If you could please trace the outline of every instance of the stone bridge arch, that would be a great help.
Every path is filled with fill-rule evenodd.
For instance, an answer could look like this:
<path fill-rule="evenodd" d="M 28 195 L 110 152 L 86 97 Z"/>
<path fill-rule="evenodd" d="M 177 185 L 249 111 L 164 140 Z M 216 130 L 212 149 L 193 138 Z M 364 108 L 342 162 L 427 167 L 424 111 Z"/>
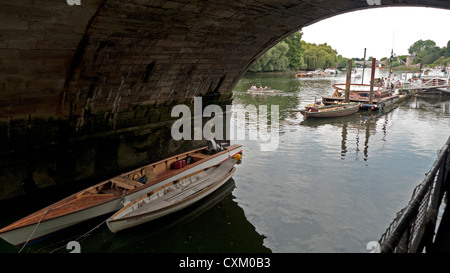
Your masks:
<path fill-rule="evenodd" d="M 171 122 L 170 111 L 171 105 L 192 102 L 194 96 L 202 96 L 205 101 L 225 105 L 231 101 L 232 89 L 251 64 L 274 45 L 298 29 L 326 18 L 351 11 L 376 7 L 368 4 L 372 0 L 282 0 L 256 1 L 232 0 L 228 1 L 180 0 L 24 0 L 16 1 L 0 0 L 0 145 L 1 163 L 12 171 L 8 174 L 0 174 L 0 183 L 9 196 L 23 193 L 23 186 L 16 181 L 31 181 L 32 188 L 53 184 L 57 181 L 76 181 L 93 177 L 102 177 L 172 153 L 179 149 L 187 149 L 189 145 L 171 142 L 166 125 Z M 450 2 L 446 0 L 381 0 L 381 6 L 420 6 L 450 9 Z M 106 147 L 96 145 L 102 137 L 113 137 Z M 83 169 L 87 174 L 75 175 Z"/>

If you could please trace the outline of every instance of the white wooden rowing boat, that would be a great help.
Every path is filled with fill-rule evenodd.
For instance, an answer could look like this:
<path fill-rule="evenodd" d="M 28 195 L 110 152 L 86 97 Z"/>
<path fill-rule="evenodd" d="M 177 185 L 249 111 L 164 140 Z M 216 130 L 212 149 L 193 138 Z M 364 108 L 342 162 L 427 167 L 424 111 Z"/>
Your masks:
<path fill-rule="evenodd" d="M 301 114 L 306 118 L 327 118 L 347 116 L 358 112 L 360 105 L 359 103 L 343 103 L 329 106 L 315 107 L 305 107 L 305 109 L 300 110 Z"/>
<path fill-rule="evenodd" d="M 124 203 L 129 203 L 145 193 L 151 192 L 162 185 L 187 176 L 220 163 L 242 151 L 241 145 L 233 145 L 213 154 L 206 154 L 207 147 L 201 148 L 187 152 L 153 163 L 144 166 L 129 172 L 107 180 L 90 187 L 61 200 L 19 220 L 5 227 L 0 230 L 0 237 L 9 243 L 15 245 L 20 245 L 43 237 L 47 235 L 65 228 L 96 217 L 115 212 L 123 207 Z M 179 169 L 171 168 L 172 163 L 188 156 L 192 159 L 191 163 Z M 143 182 L 142 178 L 148 179 Z"/>
<path fill-rule="evenodd" d="M 238 161 L 234 158 L 230 158 L 220 165 L 199 172 L 179 180 L 172 181 L 153 191 L 144 195 L 127 205 L 112 216 L 107 221 L 108 227 L 113 233 L 145 223 L 178 211 L 195 203 L 212 193 L 229 180 L 235 171 L 234 165 Z"/>

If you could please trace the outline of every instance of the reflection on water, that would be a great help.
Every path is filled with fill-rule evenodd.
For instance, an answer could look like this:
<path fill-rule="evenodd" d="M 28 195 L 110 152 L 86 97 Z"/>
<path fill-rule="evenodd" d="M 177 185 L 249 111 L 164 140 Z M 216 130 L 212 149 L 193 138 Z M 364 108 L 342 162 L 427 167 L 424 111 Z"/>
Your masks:
<path fill-rule="evenodd" d="M 263 243 L 274 252 L 367 252 L 366 243 L 378 239 L 392 219 L 395 213 L 409 201 L 414 187 L 421 182 L 436 157 L 436 151 L 442 147 L 449 135 L 450 115 L 448 109 L 450 100 L 443 98 L 412 98 L 385 112 L 360 112 L 351 116 L 331 119 L 305 120 L 297 110 L 318 99 L 333 92 L 332 84 L 345 81 L 345 75 L 328 78 L 296 79 L 291 75 L 252 75 L 242 79 L 235 89 L 235 104 L 280 104 L 280 146 L 275 152 L 267 153 L 259 151 L 256 141 L 244 141 L 244 160 L 240 170 L 235 176 L 237 187 L 234 193 L 239 206 L 243 207 L 247 217 L 259 233 L 267 237 Z M 246 88 L 256 82 L 281 90 L 281 93 L 256 96 L 246 93 Z"/>
<path fill-rule="evenodd" d="M 424 97 L 417 97 L 412 100 L 409 105 L 410 108 L 425 111 L 435 112 L 437 114 L 449 114 L 450 112 L 450 96 L 442 97 L 426 96 L 422 96 Z"/>
<path fill-rule="evenodd" d="M 395 108 L 387 112 L 362 112 L 346 117 L 318 120 L 304 120 L 298 110 L 309 103 L 333 92 L 332 85 L 344 81 L 344 75 L 328 78 L 296 79 L 293 75 L 257 74 L 245 76 L 237 85 L 234 94 L 234 105 L 279 105 L 280 115 L 280 142 L 277 150 L 272 152 L 262 152 L 257 141 L 234 141 L 244 145 L 244 157 L 233 178 L 218 191 L 203 201 L 180 212 L 114 235 L 103 225 L 92 231 L 88 237 L 81 239 L 81 252 L 315 252 L 366 252 L 367 242 L 378 240 L 398 210 L 404 207 L 410 199 L 414 187 L 421 182 L 436 157 L 436 151 L 441 148 L 449 136 L 450 118 L 450 98 L 412 98 L 401 103 Z M 28 248 L 23 252 L 68 252 L 65 248 L 68 241 L 76 239 L 103 221 L 104 216 L 66 230 L 46 241 Z M 253 84 L 269 86 L 282 92 L 263 95 L 250 94 L 245 91 Z M 32 203 L 17 202 L 17 211 L 28 212 L 32 207 Z M 1 222 L 5 224 L 17 219 L 9 210 Z M 253 123 L 249 130 L 256 130 Z"/>
<path fill-rule="evenodd" d="M 246 219 L 243 210 L 235 203 L 232 192 L 235 187 L 235 181 L 231 179 L 219 189 L 203 200 L 188 208 L 163 218 L 114 234 L 109 231 L 105 224 L 101 224 L 98 229 L 92 230 L 86 238 L 83 235 L 105 220 L 105 217 L 100 217 L 65 230 L 42 242 L 26 248 L 25 252 L 42 252 L 67 253 L 66 244 L 73 239 L 81 244 L 81 252 L 86 253 L 98 252 L 105 253 L 158 253 L 211 252 L 215 253 L 224 252 L 271 252 L 263 244 L 264 237 L 255 232 L 254 226 Z"/>

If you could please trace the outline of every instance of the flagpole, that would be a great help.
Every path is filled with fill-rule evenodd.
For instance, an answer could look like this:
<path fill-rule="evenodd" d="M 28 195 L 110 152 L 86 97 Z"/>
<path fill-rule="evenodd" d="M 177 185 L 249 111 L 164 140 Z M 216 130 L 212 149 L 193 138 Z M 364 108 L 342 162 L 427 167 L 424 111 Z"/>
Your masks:
<path fill-rule="evenodd" d="M 393 58 L 394 58 L 393 54 L 393 50 L 395 42 L 395 28 L 393 31 L 392 48 L 391 53 L 390 64 L 389 79 L 390 80 L 392 72 Z"/>
<path fill-rule="evenodd" d="M 364 73 L 366 65 L 366 47 L 364 50 L 364 58 L 363 69 L 362 76 L 362 80 L 361 84 L 364 84 Z"/>
<path fill-rule="evenodd" d="M 393 48 L 391 52 L 390 63 L 389 78 L 390 80 L 392 72 L 393 58 L 394 58 L 393 53 Z"/>

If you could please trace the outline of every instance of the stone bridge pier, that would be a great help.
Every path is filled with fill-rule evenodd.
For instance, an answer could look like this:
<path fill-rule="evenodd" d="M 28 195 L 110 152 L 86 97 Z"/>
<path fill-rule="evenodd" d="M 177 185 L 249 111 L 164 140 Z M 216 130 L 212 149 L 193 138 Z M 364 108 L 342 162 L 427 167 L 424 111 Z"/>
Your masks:
<path fill-rule="evenodd" d="M 191 105 L 195 96 L 202 96 L 204 104 L 217 104 L 223 106 L 231 103 L 233 87 L 253 62 L 282 39 L 305 26 L 332 16 L 354 10 L 390 6 L 425 6 L 450 9 L 449 0 L 385 0 L 377 1 L 355 0 L 270 0 L 266 1 L 252 0 L 169 0 L 0 0 L 0 199 L 21 195 L 51 185 L 79 182 L 95 182 L 151 161 L 204 144 L 200 142 L 173 141 L 170 135 L 170 127 L 174 120 L 170 115 L 172 107 L 177 104 Z M 370 5 L 379 2 L 382 6 Z"/>

